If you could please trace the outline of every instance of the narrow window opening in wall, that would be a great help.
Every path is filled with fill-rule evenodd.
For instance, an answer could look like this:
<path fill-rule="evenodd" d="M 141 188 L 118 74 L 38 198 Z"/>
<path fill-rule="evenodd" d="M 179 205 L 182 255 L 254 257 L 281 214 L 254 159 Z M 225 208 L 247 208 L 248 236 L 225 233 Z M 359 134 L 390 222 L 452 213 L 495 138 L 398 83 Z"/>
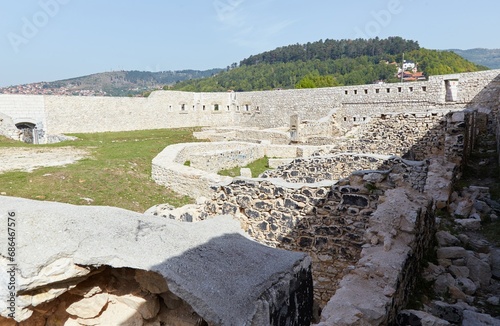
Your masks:
<path fill-rule="evenodd" d="M 375 89 L 375 92 L 378 94 L 380 91 L 380 89 Z"/>
<path fill-rule="evenodd" d="M 185 104 L 181 104 L 181 111 L 185 111 Z"/>
<path fill-rule="evenodd" d="M 363 117 L 363 121 L 366 121 L 366 117 Z"/>
<path fill-rule="evenodd" d="M 260 107 L 258 105 L 256 108 L 256 111 L 260 112 Z"/>
<path fill-rule="evenodd" d="M 238 112 L 240 109 L 240 107 L 238 105 L 236 109 Z"/>
<path fill-rule="evenodd" d="M 354 94 L 356 95 L 358 91 L 356 90 L 354 90 Z"/>
<path fill-rule="evenodd" d="M 422 86 L 422 91 L 426 92 L 427 91 L 427 87 L 426 86 Z"/>
<path fill-rule="evenodd" d="M 402 92 L 402 87 L 398 87 L 398 92 Z"/>
<path fill-rule="evenodd" d="M 343 117 L 343 119 L 346 123 L 347 120 L 347 117 Z"/>
<path fill-rule="evenodd" d="M 214 111 L 219 111 L 219 104 L 214 104 Z"/>
<path fill-rule="evenodd" d="M 204 111 L 206 110 L 206 106 L 204 104 L 202 107 L 203 112 Z"/>
<path fill-rule="evenodd" d="M 386 91 L 388 93 L 390 93 L 390 88 L 387 88 Z"/>
<path fill-rule="evenodd" d="M 356 122 L 356 117 L 353 117 L 353 121 Z"/>
<path fill-rule="evenodd" d="M 228 105 L 227 107 L 227 111 L 230 111 L 230 106 Z"/>
<path fill-rule="evenodd" d="M 412 92 L 413 92 L 413 87 L 409 87 L 409 91 Z"/>
<path fill-rule="evenodd" d="M 368 94 L 368 89 L 365 89 L 364 92 L 366 94 Z"/>
<path fill-rule="evenodd" d="M 348 95 L 348 90 L 345 90 L 345 95 Z"/>
<path fill-rule="evenodd" d="M 249 106 L 247 103 L 245 106 L 245 111 L 249 112 L 247 111 L 249 111 Z"/>
<path fill-rule="evenodd" d="M 195 105 L 192 106 L 193 111 L 195 111 Z"/>

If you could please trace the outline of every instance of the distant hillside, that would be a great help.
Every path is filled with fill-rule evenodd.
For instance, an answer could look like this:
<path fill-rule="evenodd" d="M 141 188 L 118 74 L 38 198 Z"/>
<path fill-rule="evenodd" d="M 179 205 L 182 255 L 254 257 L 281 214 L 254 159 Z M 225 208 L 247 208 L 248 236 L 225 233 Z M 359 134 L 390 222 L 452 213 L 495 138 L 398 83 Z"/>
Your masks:
<path fill-rule="evenodd" d="M 500 69 L 500 49 L 492 49 L 476 48 L 474 49 L 464 50 L 454 49 L 450 50 L 468 60 L 477 64 L 485 66 L 492 69 Z"/>
<path fill-rule="evenodd" d="M 304 44 L 298 44 L 282 47 L 259 54 L 253 55 L 241 61 L 239 67 L 232 65 L 228 70 L 211 77 L 186 81 L 174 85 L 172 89 L 188 91 L 250 91 L 275 89 L 327 87 L 342 85 L 357 85 L 378 82 L 394 82 L 399 81 L 398 70 L 402 63 L 404 52 L 404 59 L 413 62 L 419 73 L 405 73 L 409 80 L 421 80 L 430 75 L 434 75 L 469 72 L 487 69 L 486 67 L 479 66 L 450 51 L 439 51 L 420 48 L 417 42 L 397 37 L 392 37 L 385 39 L 327 40 Z"/>
<path fill-rule="evenodd" d="M 136 71 L 117 71 L 100 73 L 58 81 L 37 83 L 0 88 L 0 93 L 19 94 L 53 94 L 57 95 L 110 96 L 132 96 L 141 94 L 152 89 L 156 89 L 182 81 L 193 79 L 208 77 L 218 73 L 222 69 L 212 69 L 207 71 L 191 70 L 152 72 Z"/>

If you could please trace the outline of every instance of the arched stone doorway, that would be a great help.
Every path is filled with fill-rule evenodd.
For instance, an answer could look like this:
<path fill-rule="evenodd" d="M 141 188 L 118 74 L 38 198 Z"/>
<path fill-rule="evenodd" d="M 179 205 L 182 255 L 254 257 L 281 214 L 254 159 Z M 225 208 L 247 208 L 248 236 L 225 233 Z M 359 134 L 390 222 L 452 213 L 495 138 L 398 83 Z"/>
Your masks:
<path fill-rule="evenodd" d="M 26 143 L 30 143 L 31 144 L 36 143 L 35 140 L 35 133 L 34 135 L 35 124 L 27 122 L 20 122 L 22 123 L 17 123 L 16 126 L 21 132 L 20 136 L 20 140 Z"/>

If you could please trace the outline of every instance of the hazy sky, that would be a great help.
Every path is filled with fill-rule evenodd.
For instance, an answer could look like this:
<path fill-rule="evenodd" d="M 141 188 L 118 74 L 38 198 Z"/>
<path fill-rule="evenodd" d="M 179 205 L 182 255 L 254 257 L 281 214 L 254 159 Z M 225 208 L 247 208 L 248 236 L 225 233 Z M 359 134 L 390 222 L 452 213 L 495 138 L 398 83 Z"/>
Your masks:
<path fill-rule="evenodd" d="M 500 1 L 495 0 L 256 0 L 18 0 L 1 0 L 0 8 L 0 86 L 63 79 L 112 70 L 131 70 L 154 71 L 225 67 L 251 55 L 289 44 L 313 42 L 322 39 L 341 39 L 398 36 L 418 41 L 421 46 L 432 49 L 500 48 L 500 38 L 495 35 L 500 29 Z"/>

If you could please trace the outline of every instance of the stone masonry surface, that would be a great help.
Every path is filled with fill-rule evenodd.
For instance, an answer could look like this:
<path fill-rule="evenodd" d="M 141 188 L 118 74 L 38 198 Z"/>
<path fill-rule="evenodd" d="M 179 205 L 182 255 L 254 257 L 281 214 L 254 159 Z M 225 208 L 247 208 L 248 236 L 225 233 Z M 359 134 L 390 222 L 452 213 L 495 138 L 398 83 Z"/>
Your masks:
<path fill-rule="evenodd" d="M 438 76 L 431 76 L 428 81 L 415 83 L 402 83 L 379 85 L 367 85 L 301 90 L 287 90 L 237 93 L 233 92 L 219 93 L 196 93 L 172 91 L 155 91 L 147 98 L 78 97 L 56 96 L 0 95 L 0 112 L 12 118 L 14 123 L 29 122 L 37 125 L 37 128 L 49 136 L 65 133 L 100 132 L 201 126 L 222 127 L 231 126 L 269 128 L 288 126 L 292 114 L 310 120 L 318 120 L 331 114 L 333 109 L 342 108 L 336 117 L 346 124 L 355 124 L 386 113 L 427 112 L 441 108 L 488 107 L 499 98 L 494 96 L 498 83 L 497 79 L 500 69 L 480 72 Z M 454 99 L 447 98 L 446 80 L 458 80 L 458 93 Z"/>
<path fill-rule="evenodd" d="M 199 316 L 211 325 L 280 325 L 288 318 L 290 325 L 307 325 L 310 321 L 312 302 L 312 287 L 309 258 L 305 254 L 269 248 L 249 239 L 242 231 L 239 223 L 230 217 L 222 216 L 192 224 L 157 218 L 116 208 L 104 207 L 83 207 L 0 196 L 0 207 L 6 209 L 0 217 L 6 223 L 7 208 L 15 209 L 17 217 L 17 280 L 16 321 L 24 321 L 35 315 L 37 319 L 49 318 L 49 325 L 59 318 L 75 324 L 83 323 L 115 325 L 120 324 L 116 319 L 108 319 L 114 314 L 129 319 L 126 324 L 142 325 L 144 319 L 159 323 L 160 299 L 169 306 L 170 313 L 184 302 Z M 1 284 L 8 284 L 6 236 L 0 239 Z M 0 294 L 0 314 L 7 318 L 7 293 L 3 290 Z M 285 301 L 294 306 L 292 310 L 282 311 Z M 53 301 L 70 290 L 72 294 L 60 300 Z M 116 301 L 125 303 L 124 310 L 117 309 Z M 102 282 L 110 282 L 108 290 Z M 100 266 L 108 266 L 112 269 L 103 270 Z"/>
<path fill-rule="evenodd" d="M 184 194 L 209 197 L 190 209 L 199 210 L 201 219 L 227 214 L 234 216 L 249 236 L 265 245 L 306 253 L 311 257 L 314 294 L 307 292 L 307 258 L 287 269 L 286 285 L 296 278 L 305 286 L 289 287 L 284 297 L 272 291 L 262 295 L 255 306 L 256 315 L 280 323 L 288 307 L 310 307 L 309 295 L 313 295 L 315 304 L 323 309 L 319 325 L 381 325 L 394 323 L 399 310 L 405 306 L 415 283 L 415 274 L 434 233 L 434 211 L 446 208 L 449 204 L 453 182 L 466 162 L 480 132 L 499 132 L 494 127 L 499 105 L 499 70 L 431 77 L 425 82 L 378 85 L 366 85 L 318 89 L 236 93 L 220 93 L 154 92 L 148 99 L 68 99 L 64 97 L 46 97 L 34 107 L 42 108 L 44 122 L 35 123 L 53 135 L 77 129 L 81 132 L 196 126 L 211 127 L 199 135 L 222 140 L 237 140 L 245 134 L 237 128 L 249 129 L 247 143 L 180 144 L 168 147 L 153 160 L 153 179 Z M 240 164 L 260 155 L 296 159 L 259 178 L 224 178 L 214 173 L 221 166 L 229 166 L 235 159 Z M 0 96 L 0 111 L 17 123 L 21 122 L 15 105 Z M 177 295 L 202 318 L 214 320 L 204 309 L 199 309 L 188 294 Z M 78 125 L 68 119 L 86 117 L 88 122 Z M 298 314 L 294 314 L 295 324 L 308 324 Z M 268 144 L 287 142 L 286 131 L 293 146 Z M 451 92 L 448 86 L 457 84 L 457 92 Z M 104 110 L 102 122 L 94 118 Z M 307 144 L 329 144 L 323 147 L 305 146 Z M 66 107 L 79 108 L 76 115 Z M 282 298 L 270 304 L 268 298 Z M 290 297 L 293 304 L 283 305 Z M 184 166 L 188 160 L 193 166 Z"/>

